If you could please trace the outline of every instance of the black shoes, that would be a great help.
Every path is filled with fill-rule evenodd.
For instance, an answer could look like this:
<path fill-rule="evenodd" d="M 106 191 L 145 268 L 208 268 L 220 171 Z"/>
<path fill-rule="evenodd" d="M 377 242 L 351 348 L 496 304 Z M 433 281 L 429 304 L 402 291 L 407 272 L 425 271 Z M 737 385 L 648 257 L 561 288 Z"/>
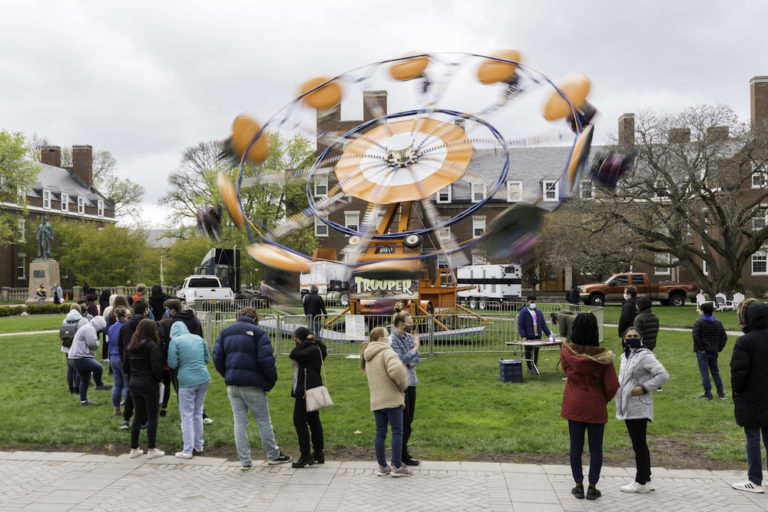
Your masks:
<path fill-rule="evenodd" d="M 403 457 L 402 461 L 404 465 L 411 466 L 419 466 L 421 461 L 408 455 L 408 456 Z"/>
<path fill-rule="evenodd" d="M 322 452 L 317 452 L 313 455 L 314 461 L 315 463 L 320 464 L 324 464 L 325 460 L 324 453 Z"/>
<path fill-rule="evenodd" d="M 95 389 L 100 390 L 110 390 L 112 389 L 112 385 L 108 384 L 104 384 L 100 385 L 97 385 Z"/>
<path fill-rule="evenodd" d="M 304 468 L 305 466 L 314 464 L 315 458 L 311 455 L 301 455 L 297 461 L 292 463 L 292 468 Z"/>
<path fill-rule="evenodd" d="M 586 499 L 589 500 L 596 500 L 597 498 L 601 497 L 602 493 L 597 489 L 594 487 L 589 486 L 587 490 Z"/>
<path fill-rule="evenodd" d="M 578 499 L 584 499 L 585 497 L 583 485 L 580 484 L 571 489 L 571 493 Z"/>

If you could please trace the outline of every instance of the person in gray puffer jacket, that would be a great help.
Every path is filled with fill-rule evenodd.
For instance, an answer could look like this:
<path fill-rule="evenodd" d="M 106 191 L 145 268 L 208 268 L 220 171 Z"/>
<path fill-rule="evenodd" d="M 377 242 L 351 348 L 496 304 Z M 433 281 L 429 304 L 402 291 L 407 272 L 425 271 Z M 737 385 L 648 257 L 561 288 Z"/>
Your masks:
<path fill-rule="evenodd" d="M 657 359 L 653 352 L 644 346 L 642 337 L 636 328 L 630 326 L 624 334 L 624 352 L 621 357 L 619 380 L 620 387 L 616 395 L 616 417 L 620 420 L 624 420 L 632 443 L 636 459 L 636 478 L 629 484 L 621 487 L 622 492 L 645 493 L 654 489 L 651 485 L 650 455 L 646 438 L 648 421 L 653 421 L 653 391 L 661 387 L 669 378 L 669 374 Z"/>

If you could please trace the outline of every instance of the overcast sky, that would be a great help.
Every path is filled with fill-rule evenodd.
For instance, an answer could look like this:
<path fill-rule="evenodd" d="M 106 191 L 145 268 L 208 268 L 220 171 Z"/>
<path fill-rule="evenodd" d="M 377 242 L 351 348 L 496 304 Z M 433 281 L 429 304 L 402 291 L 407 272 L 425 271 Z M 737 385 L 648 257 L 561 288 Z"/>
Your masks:
<path fill-rule="evenodd" d="M 744 122 L 749 120 L 749 81 L 752 76 L 768 75 L 768 39 L 764 25 L 768 19 L 768 2 L 756 1 L 511 1 L 430 1 L 426 0 L 348 1 L 131 1 L 4 1 L 0 23 L 0 128 L 43 137 L 55 145 L 90 144 L 96 150 L 110 150 L 118 162 L 118 173 L 145 186 L 145 219 L 154 227 L 161 227 L 168 214 L 155 204 L 167 191 L 167 176 L 177 168 L 183 150 L 199 142 L 226 138 L 233 118 L 244 111 L 264 120 L 292 99 L 301 81 L 319 74 L 336 74 L 372 62 L 397 57 L 409 51 L 490 53 L 501 48 L 521 49 L 527 63 L 555 80 L 574 71 L 586 74 L 594 82 L 590 100 L 601 112 L 597 133 L 598 143 L 615 134 L 619 115 L 650 108 L 671 112 L 701 103 L 729 104 Z"/>

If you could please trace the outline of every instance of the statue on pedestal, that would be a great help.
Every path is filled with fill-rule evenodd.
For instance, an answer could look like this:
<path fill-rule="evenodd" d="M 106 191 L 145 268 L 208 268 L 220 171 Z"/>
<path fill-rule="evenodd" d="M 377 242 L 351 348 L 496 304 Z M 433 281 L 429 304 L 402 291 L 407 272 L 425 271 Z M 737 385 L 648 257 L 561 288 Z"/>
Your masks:
<path fill-rule="evenodd" d="M 42 259 L 49 259 L 51 255 L 51 245 L 54 238 L 54 234 L 52 226 L 47 223 L 47 216 L 42 216 L 42 222 L 38 227 L 36 237 L 39 246 L 38 253 L 38 257 Z"/>

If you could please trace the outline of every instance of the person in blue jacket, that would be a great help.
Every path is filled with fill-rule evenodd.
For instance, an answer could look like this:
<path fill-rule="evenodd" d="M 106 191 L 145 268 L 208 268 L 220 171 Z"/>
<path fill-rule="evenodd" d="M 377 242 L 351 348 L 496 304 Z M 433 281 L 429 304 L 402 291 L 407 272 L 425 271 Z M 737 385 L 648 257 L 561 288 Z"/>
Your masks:
<path fill-rule="evenodd" d="M 527 298 L 526 306 L 521 309 L 517 319 L 518 325 L 518 330 L 522 341 L 534 340 L 538 340 L 542 339 L 542 332 L 549 337 L 551 333 L 548 327 L 542 311 L 536 307 L 536 297 L 530 294 Z M 538 374 L 537 366 L 538 360 L 539 348 L 525 346 L 525 358 L 528 369 L 528 373 Z"/>
<path fill-rule="evenodd" d="M 268 407 L 267 392 L 272 389 L 277 380 L 277 373 L 272 345 L 266 332 L 257 326 L 258 314 L 256 308 L 246 307 L 239 312 L 239 317 L 235 323 L 221 331 L 214 346 L 213 359 L 215 368 L 224 378 L 234 417 L 234 433 L 237 452 L 243 471 L 251 469 L 251 453 L 247 435 L 248 417 L 249 409 L 258 425 L 263 447 L 267 453 L 268 463 L 272 465 L 290 462 L 292 458 L 282 453 L 275 440 Z"/>
<path fill-rule="evenodd" d="M 191 459 L 194 453 L 203 453 L 203 407 L 206 394 L 211 381 L 211 377 L 206 366 L 210 359 L 208 348 L 204 339 L 197 335 L 190 333 L 184 322 L 174 322 L 170 330 L 170 342 L 167 361 L 170 368 L 178 370 L 178 380 L 179 386 L 178 393 L 183 442 L 183 450 L 174 454 L 177 458 Z"/>

